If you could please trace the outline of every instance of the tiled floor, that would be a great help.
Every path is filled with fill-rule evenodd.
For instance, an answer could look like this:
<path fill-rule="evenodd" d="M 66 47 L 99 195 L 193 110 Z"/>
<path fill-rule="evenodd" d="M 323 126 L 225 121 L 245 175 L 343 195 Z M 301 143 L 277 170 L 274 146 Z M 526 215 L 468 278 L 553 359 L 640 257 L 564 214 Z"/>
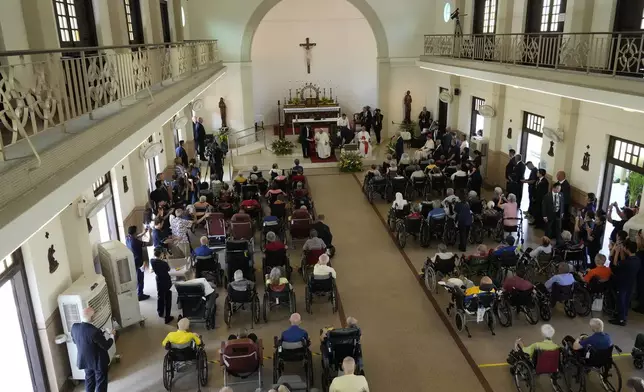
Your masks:
<path fill-rule="evenodd" d="M 337 281 L 342 305 L 340 313 L 333 314 L 329 303 L 314 304 L 312 315 L 305 314 L 303 300 L 304 284 L 299 276 L 293 279 L 298 300 L 298 309 L 303 315 L 303 325 L 313 337 L 313 351 L 317 352 L 317 331 L 323 327 L 340 324 L 340 316 L 355 316 L 362 328 L 365 369 L 372 391 L 444 391 L 449 390 L 484 391 L 511 391 L 515 389 L 504 361 L 517 336 L 529 342 L 539 339 L 539 325 L 531 326 L 521 319 L 509 328 L 497 327 L 496 336 L 492 336 L 483 326 L 471 325 L 472 339 L 462 334 L 454 335 L 445 324 L 444 310 L 449 298 L 445 291 L 428 297 L 418 280 L 418 274 L 425 258 L 435 253 L 436 242 L 429 248 L 422 248 L 411 239 L 402 253 L 395 245 L 384 225 L 389 204 L 378 200 L 372 208 L 360 190 L 360 176 L 335 174 L 310 176 L 308 180 L 313 193 L 318 213 L 323 213 L 333 232 L 337 255 L 332 262 L 338 273 Z M 116 345 L 123 359 L 110 370 L 110 392 L 162 391 L 161 374 L 164 351 L 159 342 L 174 327 L 164 325 L 155 314 L 154 276 L 146 274 L 146 282 L 151 299 L 141 303 L 141 311 L 148 319 L 144 328 L 135 326 L 123 331 Z M 218 301 L 217 328 L 209 331 L 198 325 L 193 329 L 204 336 L 210 360 L 216 360 L 219 342 L 230 333 L 249 326 L 249 315 L 245 313 L 233 315 L 233 325 L 230 330 L 225 326 L 221 312 L 224 296 L 222 291 Z M 257 325 L 253 331 L 264 341 L 266 356 L 272 356 L 272 338 L 288 326 L 287 310 L 271 313 L 269 322 Z M 636 334 L 642 330 L 644 318 L 634 313 L 627 328 L 606 325 L 606 329 L 626 352 L 630 352 Z M 556 338 L 588 332 L 588 318 L 569 319 L 557 308 L 551 322 L 557 331 Z M 194 372 L 186 371 L 176 381 L 173 391 L 196 391 L 196 377 Z M 213 362 L 207 391 L 217 391 L 223 384 L 222 372 L 218 364 Z M 618 357 L 616 361 L 625 378 L 642 373 L 634 369 L 630 357 Z M 264 391 L 271 384 L 272 363 L 270 359 L 265 362 Z M 542 234 L 526 227 L 527 245 Z M 315 383 L 319 388 L 321 368 L 315 356 Z M 291 263 L 300 259 L 299 248 L 290 252 Z M 235 392 L 255 391 L 256 386 L 235 387 Z M 545 378 L 539 382 L 539 390 L 551 390 Z M 589 386 L 588 391 L 599 390 L 596 379 Z M 297 374 L 301 370 L 292 366 L 288 371 Z M 466 355 L 458 347 L 463 345 Z M 484 377 L 484 384 L 478 377 Z"/>

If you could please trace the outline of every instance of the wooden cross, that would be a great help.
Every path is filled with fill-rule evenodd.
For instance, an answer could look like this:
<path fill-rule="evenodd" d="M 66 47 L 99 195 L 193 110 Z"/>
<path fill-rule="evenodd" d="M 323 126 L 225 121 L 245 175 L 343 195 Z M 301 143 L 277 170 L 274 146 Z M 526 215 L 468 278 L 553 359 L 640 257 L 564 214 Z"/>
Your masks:
<path fill-rule="evenodd" d="M 305 43 L 303 43 L 299 44 L 299 46 L 304 48 L 306 52 L 307 58 L 307 73 L 310 74 L 310 54 L 311 48 L 316 46 L 316 43 L 312 43 L 310 42 L 308 36 Z"/>

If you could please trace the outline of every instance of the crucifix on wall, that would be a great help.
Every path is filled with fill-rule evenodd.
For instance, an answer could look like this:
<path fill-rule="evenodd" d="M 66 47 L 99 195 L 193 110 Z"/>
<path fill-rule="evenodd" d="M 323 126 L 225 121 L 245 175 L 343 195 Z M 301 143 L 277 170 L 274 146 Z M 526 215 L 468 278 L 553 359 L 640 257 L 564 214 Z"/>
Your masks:
<path fill-rule="evenodd" d="M 305 49 L 306 59 L 307 69 L 307 73 L 310 74 L 311 52 L 312 47 L 316 47 L 316 43 L 312 43 L 310 42 L 308 36 L 305 43 L 303 43 L 299 44 L 299 46 L 304 48 Z"/>

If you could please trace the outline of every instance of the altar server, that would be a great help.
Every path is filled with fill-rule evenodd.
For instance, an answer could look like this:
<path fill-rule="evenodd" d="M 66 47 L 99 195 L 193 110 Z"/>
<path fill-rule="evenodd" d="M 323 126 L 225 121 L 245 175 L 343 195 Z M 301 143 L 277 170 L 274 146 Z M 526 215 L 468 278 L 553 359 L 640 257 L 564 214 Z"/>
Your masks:
<path fill-rule="evenodd" d="M 366 127 L 362 127 L 360 132 L 358 132 L 357 137 L 359 145 L 359 150 L 362 156 L 365 157 L 369 156 L 371 153 L 371 149 L 370 140 L 371 142 L 370 133 L 364 128 Z"/>

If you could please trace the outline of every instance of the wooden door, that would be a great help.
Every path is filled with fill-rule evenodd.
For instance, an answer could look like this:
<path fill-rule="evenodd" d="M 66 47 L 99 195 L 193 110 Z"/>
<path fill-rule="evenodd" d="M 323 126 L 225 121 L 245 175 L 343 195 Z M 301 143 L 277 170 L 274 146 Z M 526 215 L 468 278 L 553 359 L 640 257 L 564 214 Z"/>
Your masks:
<path fill-rule="evenodd" d="M 616 13 L 614 23 L 613 47 L 612 56 L 611 70 L 615 70 L 617 74 L 628 76 L 636 73 L 640 73 L 644 72 L 643 67 L 637 65 L 637 58 L 640 57 L 644 58 L 644 54 L 632 53 L 632 48 L 642 48 L 642 36 L 641 32 L 644 32 L 644 0 L 617 0 Z"/>
<path fill-rule="evenodd" d="M 171 36 L 169 20 L 168 5 L 166 1 L 161 1 L 160 5 L 161 13 L 161 17 L 163 33 L 163 38 L 165 43 L 171 42 Z"/>

